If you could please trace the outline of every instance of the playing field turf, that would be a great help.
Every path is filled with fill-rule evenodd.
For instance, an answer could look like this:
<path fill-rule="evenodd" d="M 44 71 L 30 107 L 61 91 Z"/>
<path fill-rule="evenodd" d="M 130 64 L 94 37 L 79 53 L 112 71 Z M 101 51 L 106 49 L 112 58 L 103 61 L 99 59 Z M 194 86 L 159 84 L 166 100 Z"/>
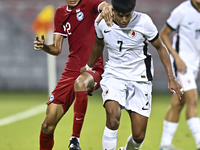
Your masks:
<path fill-rule="evenodd" d="M 39 133 L 42 122 L 45 116 L 45 105 L 44 107 L 44 111 L 34 116 L 8 124 L 0 126 L 0 150 L 39 150 Z M 105 114 L 104 109 L 102 106 L 101 94 L 98 90 L 89 99 L 88 108 L 86 116 L 85 121 L 81 135 L 81 141 L 80 145 L 83 150 L 101 150 L 102 148 L 101 144 L 102 140 L 102 136 L 105 124 Z M 0 125 L 3 118 L 11 116 L 38 106 L 39 105 L 43 104 L 47 101 L 48 97 L 47 93 L 39 92 L 0 92 Z M 149 120 L 147 129 L 146 138 L 142 147 L 141 150 L 158 150 L 160 142 L 162 131 L 163 120 L 169 104 L 170 102 L 170 92 L 165 94 L 153 94 L 152 112 Z M 54 150 L 66 150 L 69 143 L 69 139 L 71 135 L 73 114 L 73 106 L 69 111 L 62 119 L 59 123 L 55 132 L 55 139 Z M 185 108 L 182 112 L 180 120 L 180 124 L 174 138 L 173 143 L 176 147 L 181 148 L 185 150 L 195 150 L 195 143 L 192 135 L 189 130 L 185 120 Z M 127 113 L 123 109 L 122 114 L 121 121 L 118 133 L 118 147 L 125 145 L 127 138 L 131 132 L 130 127 L 130 123 L 129 118 Z M 198 109 L 199 113 L 200 115 L 200 109 Z"/>

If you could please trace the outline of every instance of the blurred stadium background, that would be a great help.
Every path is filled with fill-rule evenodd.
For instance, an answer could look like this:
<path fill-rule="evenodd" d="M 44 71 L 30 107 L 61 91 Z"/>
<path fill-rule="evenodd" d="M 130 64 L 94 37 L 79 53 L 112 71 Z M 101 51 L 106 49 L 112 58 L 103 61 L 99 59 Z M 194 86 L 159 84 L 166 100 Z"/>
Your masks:
<path fill-rule="evenodd" d="M 9 116 L 14 114 L 14 116 L 10 117 L 18 119 L 15 115 L 20 115 L 18 113 L 33 108 L 43 105 L 44 107 L 43 111 L 45 111 L 45 102 L 47 101 L 48 81 L 48 75 L 47 54 L 44 52 L 36 52 L 33 48 L 33 43 L 35 35 L 31 27 L 33 22 L 44 7 L 48 5 L 52 5 L 56 8 L 66 3 L 65 0 L 50 0 L 46 1 L 32 0 L 0 0 L 0 84 L 0 134 L 0 149 L 5 150 L 17 150 L 38 149 L 39 131 L 40 125 L 45 116 L 45 113 L 11 124 L 4 126 L 2 125 L 10 118 Z M 156 51 L 150 44 L 150 52 L 153 56 L 154 60 L 155 73 L 154 82 L 154 92 L 159 92 L 162 94 L 156 94 L 153 103 L 152 116 L 149 122 L 146 140 L 142 149 L 149 149 L 153 150 L 158 149 L 162 130 L 162 122 L 164 117 L 170 100 L 170 96 L 167 86 L 167 77 L 164 69 L 160 61 Z M 100 105 L 102 105 L 100 94 L 95 95 L 91 97 L 97 100 L 95 101 L 90 101 L 88 111 L 91 112 L 98 112 L 95 117 L 92 115 L 96 113 L 88 113 L 86 119 L 82 133 L 82 137 L 88 137 L 82 139 L 82 148 L 84 149 L 91 150 L 95 148 L 89 147 L 88 149 L 88 141 L 101 147 L 101 137 L 103 132 L 105 115 L 101 115 L 105 112 Z M 135 11 L 145 12 L 150 15 L 158 29 L 160 30 L 169 16 L 172 9 L 176 7 L 180 3 L 184 0 L 137 0 Z M 56 132 L 56 141 L 61 141 L 56 143 L 55 150 L 66 149 L 66 139 L 70 138 L 72 122 L 72 108 L 65 116 L 66 119 L 62 119 Z M 181 123 L 178 132 L 175 136 L 174 141 L 175 145 L 181 148 L 185 148 L 188 150 L 195 149 L 195 143 L 185 121 L 184 114 L 182 112 Z M 59 80 L 65 66 L 68 54 L 68 44 L 66 39 L 65 41 L 62 53 L 56 57 L 56 68 L 57 80 Z M 123 123 L 123 120 L 129 120 L 128 116 L 124 113 L 121 123 L 119 133 L 119 146 L 123 145 L 126 141 L 126 137 L 130 132 L 129 124 Z M 93 134 L 93 131 L 97 132 L 95 137 L 93 136 L 88 136 L 89 133 Z M 197 80 L 198 86 L 200 85 L 200 79 Z M 100 126 L 94 127 L 94 122 Z M 107 55 L 105 51 L 105 61 L 107 57 Z M 152 134 L 154 142 L 152 144 Z M 166 91 L 166 94 L 161 93 Z M 64 134 L 66 137 L 62 138 Z M 110 0 L 105 1 L 110 2 Z"/>
<path fill-rule="evenodd" d="M 35 90 L 44 91 L 48 90 L 47 65 L 47 56 L 45 52 L 36 52 L 33 48 L 33 41 L 35 37 L 35 33 L 32 31 L 31 26 L 34 20 L 43 8 L 47 5 L 52 5 L 56 8 L 66 3 L 65 0 L 50 0 L 46 1 L 34 0 L 0 0 L 0 19 L 1 17 L 0 26 L 0 91 L 14 91 L 18 90 L 23 91 L 31 91 Z M 138 0 L 136 6 L 135 10 L 138 11 L 144 12 L 150 15 L 159 31 L 165 23 L 166 20 L 170 14 L 171 10 L 184 0 Z M 167 76 L 165 75 L 165 71 L 158 57 L 157 51 L 150 46 L 150 52 L 153 56 L 154 60 L 155 72 L 154 87 L 154 91 L 163 92 L 167 92 Z M 64 69 L 68 54 L 68 47 L 67 40 L 65 40 L 62 53 L 56 57 L 57 80 L 59 79 L 63 70 Z M 107 58 L 107 54 L 105 53 L 105 58 Z M 106 1 L 110 3 L 110 0 Z"/>

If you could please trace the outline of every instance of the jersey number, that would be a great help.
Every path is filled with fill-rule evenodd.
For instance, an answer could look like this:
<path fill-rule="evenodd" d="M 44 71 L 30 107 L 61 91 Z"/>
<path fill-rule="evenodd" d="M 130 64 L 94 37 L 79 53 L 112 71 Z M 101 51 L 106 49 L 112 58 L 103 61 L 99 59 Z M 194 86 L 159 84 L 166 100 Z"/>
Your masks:
<path fill-rule="evenodd" d="M 71 35 L 70 28 L 71 30 L 71 26 L 69 22 L 67 22 L 65 26 L 63 24 L 64 31 L 67 31 L 67 34 L 70 35 Z"/>
<path fill-rule="evenodd" d="M 118 44 L 120 44 L 119 50 L 121 53 L 123 41 L 117 41 Z"/>

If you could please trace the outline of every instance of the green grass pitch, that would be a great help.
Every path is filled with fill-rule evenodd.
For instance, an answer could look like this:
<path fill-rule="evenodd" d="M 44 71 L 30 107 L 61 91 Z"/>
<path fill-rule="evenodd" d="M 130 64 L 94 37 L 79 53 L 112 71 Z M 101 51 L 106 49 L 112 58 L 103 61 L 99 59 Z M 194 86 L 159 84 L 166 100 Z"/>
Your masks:
<path fill-rule="evenodd" d="M 39 135 L 41 124 L 45 116 L 45 110 L 44 112 L 32 117 L 9 124 L 8 125 L 0 126 L 0 150 L 39 150 Z M 93 96 L 89 98 L 88 109 L 86 115 L 85 120 L 81 134 L 81 141 L 80 145 L 83 150 L 102 150 L 102 136 L 105 125 L 105 111 L 102 105 L 101 93 L 98 91 L 93 94 Z M 32 108 L 37 106 L 41 104 L 45 104 L 48 98 L 47 93 L 37 92 L 0 92 L 0 119 L 13 115 Z M 158 150 L 160 142 L 162 131 L 163 121 L 166 112 L 170 103 L 171 98 L 170 93 L 165 94 L 153 94 L 152 111 L 151 115 L 149 119 L 145 140 L 141 150 Z M 53 150 L 68 150 L 69 139 L 71 135 L 73 114 L 73 105 L 62 119 L 57 126 L 54 137 L 55 137 L 55 142 Z M 177 147 L 186 150 L 195 150 L 195 143 L 192 135 L 187 125 L 185 118 L 185 107 L 181 114 L 180 123 L 177 131 L 173 140 L 173 144 Z M 126 141 L 131 132 L 130 124 L 130 120 L 128 114 L 122 109 L 122 113 L 120 125 L 118 133 L 118 147 L 126 145 Z M 198 108 L 199 114 L 200 110 Z"/>

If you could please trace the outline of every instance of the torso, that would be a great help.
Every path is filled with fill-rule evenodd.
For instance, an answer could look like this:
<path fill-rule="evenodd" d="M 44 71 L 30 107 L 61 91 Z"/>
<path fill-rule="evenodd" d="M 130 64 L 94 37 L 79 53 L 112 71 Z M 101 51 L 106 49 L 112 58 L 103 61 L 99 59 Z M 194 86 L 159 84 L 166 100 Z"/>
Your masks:
<path fill-rule="evenodd" d="M 134 12 L 131 20 L 126 28 L 121 28 L 115 24 L 111 27 L 106 27 L 105 21 L 101 21 L 99 25 L 100 26 L 96 25 L 99 31 L 97 34 L 98 38 L 104 38 L 104 39 L 108 53 L 109 58 L 106 64 L 105 68 L 105 72 L 112 74 L 127 80 L 142 81 L 151 81 L 153 74 L 153 67 L 152 63 L 151 56 L 147 51 L 148 46 L 147 41 L 148 40 L 150 41 L 154 39 L 158 33 L 156 28 L 149 17 L 145 14 Z M 144 27 L 148 25 L 148 28 Z"/>
<path fill-rule="evenodd" d="M 54 34 L 59 34 L 67 37 L 68 38 L 69 48 L 70 53 L 69 54 L 68 59 L 65 70 L 76 71 L 80 71 L 80 68 L 84 66 L 87 62 L 96 37 L 95 35 L 94 22 L 95 19 L 98 14 L 98 5 L 103 1 L 99 0 L 92 0 L 94 1 L 86 0 L 82 0 L 79 4 L 79 5 L 72 9 L 69 9 L 67 4 L 60 7 L 56 10 L 55 19 L 54 18 L 55 23 L 55 27 Z M 102 57 L 100 61 L 101 63 L 102 61 Z M 102 63 L 98 65 L 102 65 L 104 63 Z"/>
<path fill-rule="evenodd" d="M 183 59 L 187 66 L 188 67 L 198 71 L 200 60 L 200 13 L 194 6 L 191 2 L 192 1 L 186 1 L 181 4 L 176 8 L 167 21 L 170 27 L 177 30 L 177 34 L 174 36 L 173 41 L 173 45 L 174 49 L 178 52 L 180 57 Z M 174 20 L 178 20 L 179 21 L 174 21 Z"/>

